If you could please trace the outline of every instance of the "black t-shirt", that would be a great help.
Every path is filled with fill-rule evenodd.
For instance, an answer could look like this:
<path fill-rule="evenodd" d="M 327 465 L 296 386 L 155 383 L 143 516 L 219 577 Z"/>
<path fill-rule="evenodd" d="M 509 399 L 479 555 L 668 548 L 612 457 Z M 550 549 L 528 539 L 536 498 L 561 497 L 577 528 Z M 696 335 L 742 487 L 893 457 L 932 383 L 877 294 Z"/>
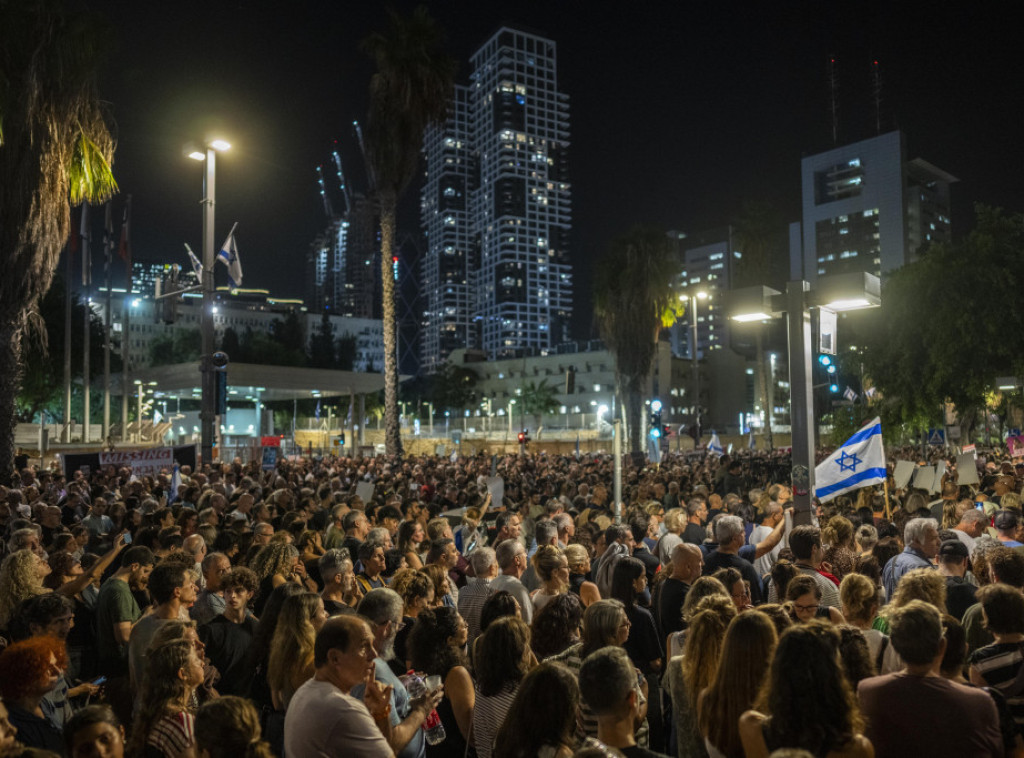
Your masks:
<path fill-rule="evenodd" d="M 751 594 L 751 601 L 755 606 L 763 602 L 763 593 L 760 578 L 750 562 L 734 554 L 722 553 L 716 549 L 708 554 L 705 560 L 703 571 L 704 575 L 710 575 L 722 568 L 730 567 L 739 570 L 743 578 L 750 584 Z"/>
<path fill-rule="evenodd" d="M 663 582 L 658 599 L 658 611 L 661 639 L 672 633 L 681 631 L 683 627 L 681 612 L 682 607 L 690 586 L 676 579 L 669 578 Z"/>
<path fill-rule="evenodd" d="M 631 624 L 629 635 L 623 647 L 629 655 L 634 664 L 646 675 L 652 672 L 650 665 L 652 661 L 665 658 L 661 641 L 652 614 L 645 608 L 633 605 L 626 607 L 625 612 Z"/>
<path fill-rule="evenodd" d="M 688 523 L 685 528 L 682 534 L 682 538 L 684 542 L 697 545 L 701 545 L 708 536 L 704 527 L 698 524 Z"/>
<path fill-rule="evenodd" d="M 323 600 L 325 609 L 329 617 L 332 617 L 340 615 L 355 615 L 356 611 L 349 605 L 331 600 L 325 599 Z"/>
<path fill-rule="evenodd" d="M 234 623 L 222 615 L 218 615 L 208 623 L 199 627 L 198 631 L 200 638 L 206 647 L 206 653 L 222 677 L 216 685 L 219 694 L 246 696 L 249 690 L 253 672 L 248 660 L 248 650 L 258 626 L 257 620 L 249 614 L 242 623 Z"/>
<path fill-rule="evenodd" d="M 652 584 L 655 576 L 660 566 L 660 560 L 645 546 L 634 548 L 632 557 L 641 561 L 644 565 L 648 585 Z"/>
<path fill-rule="evenodd" d="M 972 584 L 960 577 L 946 577 L 946 584 L 947 588 L 946 605 L 949 614 L 961 620 L 966 610 L 977 602 L 976 598 L 977 588 Z"/>

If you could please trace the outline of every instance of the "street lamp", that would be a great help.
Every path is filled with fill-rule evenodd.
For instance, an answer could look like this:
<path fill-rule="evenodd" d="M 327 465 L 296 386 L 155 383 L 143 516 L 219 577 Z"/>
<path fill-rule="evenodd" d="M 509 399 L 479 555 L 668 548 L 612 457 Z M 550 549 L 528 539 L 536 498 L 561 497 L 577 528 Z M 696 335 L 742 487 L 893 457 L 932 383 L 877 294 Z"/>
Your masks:
<path fill-rule="evenodd" d="M 806 524 L 811 522 L 811 499 L 814 489 L 814 467 L 815 433 L 813 405 L 811 323 L 810 307 L 836 311 L 848 311 L 880 306 L 880 280 L 871 273 L 855 273 L 819 277 L 814 292 L 806 281 L 796 280 L 788 282 L 785 295 L 764 285 L 734 290 L 727 294 L 727 317 L 739 322 L 763 321 L 785 314 L 788 322 L 788 356 L 789 364 L 792 443 L 794 523 Z"/>
<path fill-rule="evenodd" d="M 701 431 L 700 386 L 698 344 L 698 327 L 697 306 L 698 300 L 706 300 L 710 297 L 706 291 L 700 290 L 689 294 L 690 305 L 689 316 L 691 330 L 690 343 L 690 354 L 692 365 L 694 398 L 693 412 L 695 423 L 695 443 L 699 446 Z M 683 293 L 679 298 L 684 301 L 687 296 Z"/>
<path fill-rule="evenodd" d="M 200 370 L 202 374 L 202 393 L 200 417 L 201 425 L 201 459 L 204 464 L 212 463 L 213 444 L 215 435 L 215 372 L 210 360 L 214 351 L 214 326 L 213 321 L 215 246 L 214 237 L 215 203 L 216 152 L 229 150 L 231 144 L 219 139 L 209 141 L 203 150 L 193 149 L 187 153 L 189 157 L 199 161 L 205 161 L 203 208 L 203 247 L 202 254 L 203 274 L 201 283 L 203 299 L 201 323 L 202 352 Z"/>

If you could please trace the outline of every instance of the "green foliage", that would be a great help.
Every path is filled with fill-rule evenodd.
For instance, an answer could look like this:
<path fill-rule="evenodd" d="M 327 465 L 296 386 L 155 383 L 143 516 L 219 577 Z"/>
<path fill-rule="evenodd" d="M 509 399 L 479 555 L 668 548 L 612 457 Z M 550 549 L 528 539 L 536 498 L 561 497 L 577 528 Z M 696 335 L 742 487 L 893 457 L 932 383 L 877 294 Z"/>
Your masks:
<path fill-rule="evenodd" d="M 463 410 L 473 403 L 476 398 L 475 388 L 479 378 L 475 371 L 467 367 L 453 364 L 448 361 L 435 376 L 431 386 L 431 401 L 437 411 L 448 410 Z"/>
<path fill-rule="evenodd" d="M 628 233 L 615 238 L 598 262 L 594 284 L 595 313 L 603 340 L 614 357 L 618 388 L 626 407 L 630 446 L 633 451 L 640 450 L 642 396 L 656 351 L 658 334 L 668 319 L 669 325 L 675 317 L 676 298 L 670 284 L 677 279 L 680 268 L 673 256 L 665 232 L 654 227 L 636 226 Z"/>
<path fill-rule="evenodd" d="M 548 380 L 544 379 L 539 383 L 529 381 L 523 384 L 516 402 L 522 404 L 522 413 L 536 416 L 537 423 L 535 427 L 539 428 L 542 424 L 544 415 L 556 412 L 562 405 L 559 399 L 559 388 L 548 384 Z"/>
<path fill-rule="evenodd" d="M 881 308 L 866 315 L 864 368 L 883 396 L 882 413 L 891 422 L 921 426 L 935 424 L 944 401 L 953 402 L 963 417 L 985 406 L 985 397 L 997 376 L 1020 376 L 1024 366 L 1024 311 L 1015 306 L 1024 285 L 1024 217 L 978 205 L 976 228 L 963 240 L 950 244 L 935 244 L 922 252 L 919 260 L 890 274 L 883 288 Z"/>
<path fill-rule="evenodd" d="M 149 343 L 149 361 L 152 366 L 172 365 L 180 363 L 198 361 L 202 353 L 201 331 L 197 328 L 186 330 L 178 330 L 160 335 Z"/>

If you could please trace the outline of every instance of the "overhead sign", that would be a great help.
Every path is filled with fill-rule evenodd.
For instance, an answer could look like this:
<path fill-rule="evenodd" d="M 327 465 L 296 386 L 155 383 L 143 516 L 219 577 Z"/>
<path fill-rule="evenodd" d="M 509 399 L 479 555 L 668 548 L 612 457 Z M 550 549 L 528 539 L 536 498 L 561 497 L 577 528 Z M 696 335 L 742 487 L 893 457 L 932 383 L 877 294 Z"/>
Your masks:
<path fill-rule="evenodd" d="M 818 308 L 819 314 L 819 352 L 831 355 L 836 354 L 836 345 L 837 317 L 836 312 L 824 307 Z"/>

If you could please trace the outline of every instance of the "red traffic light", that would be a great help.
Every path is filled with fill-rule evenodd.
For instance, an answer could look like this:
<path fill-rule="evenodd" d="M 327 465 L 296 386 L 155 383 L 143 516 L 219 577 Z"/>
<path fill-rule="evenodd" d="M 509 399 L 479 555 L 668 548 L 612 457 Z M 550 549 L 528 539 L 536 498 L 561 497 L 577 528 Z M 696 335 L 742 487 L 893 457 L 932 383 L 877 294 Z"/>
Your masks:
<path fill-rule="evenodd" d="M 526 441 L 526 433 L 521 431 L 518 435 L 518 439 L 519 443 L 525 443 Z"/>

